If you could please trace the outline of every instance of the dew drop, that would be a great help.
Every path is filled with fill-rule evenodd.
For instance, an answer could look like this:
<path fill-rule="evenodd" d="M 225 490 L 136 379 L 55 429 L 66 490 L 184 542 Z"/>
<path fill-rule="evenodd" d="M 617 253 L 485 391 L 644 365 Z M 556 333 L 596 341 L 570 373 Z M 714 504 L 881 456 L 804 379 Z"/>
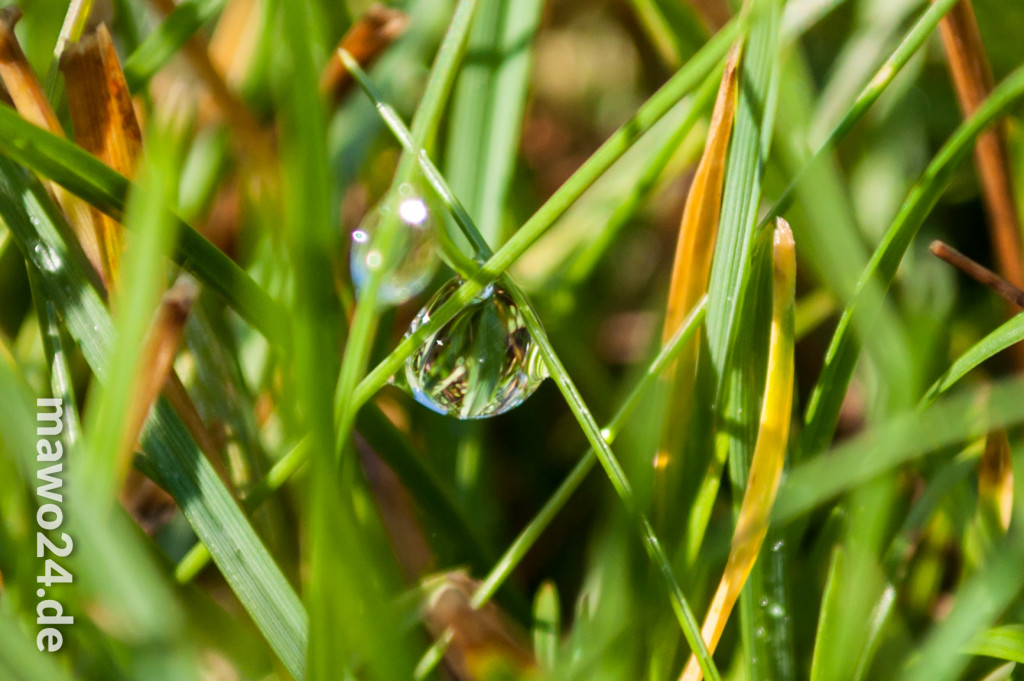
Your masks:
<path fill-rule="evenodd" d="M 540 353 L 527 329 L 522 315 L 505 289 L 497 285 L 483 293 L 422 344 L 405 363 L 405 386 L 418 402 L 436 412 L 462 419 L 477 419 L 499 415 L 517 406 L 530 396 L 547 375 Z M 455 278 L 444 285 L 413 320 L 408 333 L 412 333 L 429 320 L 432 313 L 442 306 L 461 285 L 461 279 Z"/>
<path fill-rule="evenodd" d="M 43 270 L 49 272 L 55 272 L 59 270 L 62 265 L 61 259 L 53 249 L 42 243 L 36 243 L 33 247 L 33 260 L 38 267 Z"/>
<path fill-rule="evenodd" d="M 438 265 L 433 248 L 436 217 L 439 213 L 429 204 L 426 191 L 421 190 L 411 183 L 403 183 L 384 197 L 376 207 L 371 209 L 351 235 L 350 271 L 358 293 L 364 289 L 372 273 L 383 269 L 382 279 L 377 294 L 377 302 L 381 305 L 395 305 L 403 303 L 421 292 L 428 284 Z M 395 229 L 392 246 L 387 257 L 380 248 L 379 237 L 383 227 L 389 220 Z"/>

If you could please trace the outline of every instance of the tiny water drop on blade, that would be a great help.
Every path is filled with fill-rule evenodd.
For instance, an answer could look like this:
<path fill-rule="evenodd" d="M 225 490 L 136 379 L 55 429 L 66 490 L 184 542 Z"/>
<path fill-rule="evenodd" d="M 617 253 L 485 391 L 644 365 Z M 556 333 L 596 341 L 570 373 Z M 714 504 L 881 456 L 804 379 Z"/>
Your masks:
<path fill-rule="evenodd" d="M 536 344 L 527 329 L 522 315 L 506 290 L 496 283 L 490 287 L 423 343 L 406 361 L 404 386 L 418 402 L 436 412 L 462 419 L 478 419 L 499 415 L 516 407 L 531 395 L 548 374 Z M 409 335 L 429 321 L 432 314 L 450 298 L 463 282 L 456 278 L 446 283 L 416 316 L 409 329 Z"/>
<path fill-rule="evenodd" d="M 375 207 L 370 209 L 359 225 L 351 234 L 350 272 L 358 293 L 363 292 L 374 270 L 384 270 L 377 294 L 377 304 L 383 306 L 400 304 L 419 294 L 428 285 L 439 263 L 434 251 L 434 231 L 439 213 L 431 206 L 426 189 L 421 188 L 415 183 L 407 182 L 390 191 Z M 393 221 L 394 235 L 389 257 L 382 251 L 378 236 L 386 221 Z"/>

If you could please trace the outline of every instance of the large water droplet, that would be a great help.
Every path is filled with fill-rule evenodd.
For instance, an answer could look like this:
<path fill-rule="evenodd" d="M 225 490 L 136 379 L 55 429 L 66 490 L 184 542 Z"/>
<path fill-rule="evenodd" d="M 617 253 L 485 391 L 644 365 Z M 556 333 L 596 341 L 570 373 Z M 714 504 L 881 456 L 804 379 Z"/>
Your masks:
<path fill-rule="evenodd" d="M 40 243 L 36 243 L 32 249 L 33 253 L 32 260 L 39 268 L 47 272 L 56 272 L 62 265 L 61 259 L 57 253 L 47 245 Z"/>
<path fill-rule="evenodd" d="M 377 302 L 382 305 L 397 305 L 415 296 L 427 286 L 439 263 L 433 249 L 435 224 L 439 214 L 430 204 L 427 192 L 410 183 L 402 183 L 381 200 L 376 207 L 370 210 L 352 234 L 350 262 L 351 275 L 358 292 L 364 289 L 372 273 L 377 270 L 384 271 L 377 295 Z M 394 221 L 395 233 L 389 256 L 385 258 L 378 236 L 385 221 Z"/>
<path fill-rule="evenodd" d="M 405 362 L 405 385 L 417 401 L 436 412 L 464 419 L 484 418 L 501 414 L 517 406 L 530 396 L 547 375 L 539 350 L 525 326 L 524 318 L 505 289 L 498 285 L 489 288 L 434 334 Z M 410 326 L 410 335 L 428 321 L 433 313 L 444 304 L 461 285 L 461 279 L 455 278 L 443 286 L 417 315 Z"/>

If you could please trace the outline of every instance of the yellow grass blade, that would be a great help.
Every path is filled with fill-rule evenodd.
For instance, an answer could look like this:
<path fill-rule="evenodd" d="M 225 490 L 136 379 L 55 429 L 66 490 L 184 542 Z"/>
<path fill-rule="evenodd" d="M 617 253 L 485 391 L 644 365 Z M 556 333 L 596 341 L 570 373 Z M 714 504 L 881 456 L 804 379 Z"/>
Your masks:
<path fill-rule="evenodd" d="M 984 452 L 979 462 L 978 481 L 979 513 L 985 517 L 991 518 L 998 527 L 1005 533 L 1009 528 L 1013 504 L 1013 475 L 1011 451 L 1006 431 L 1001 429 L 988 434 Z"/>
<path fill-rule="evenodd" d="M 741 43 L 737 43 L 729 55 L 722 78 L 703 155 L 697 168 L 683 212 L 675 255 L 662 337 L 663 344 L 667 342 L 706 292 L 719 220 L 726 157 L 737 97 L 737 82 Z M 656 470 L 656 499 L 660 505 L 664 500 L 666 480 L 670 473 L 666 471 L 677 449 L 689 415 L 689 397 L 696 368 L 698 345 L 695 341 L 688 345 L 679 358 L 666 372 L 664 379 L 668 388 L 669 402 L 667 412 L 671 416 L 666 422 L 654 463 Z"/>
<path fill-rule="evenodd" d="M 773 308 L 767 378 L 757 441 L 751 462 L 750 471 L 726 567 L 702 628 L 702 636 L 710 652 L 714 651 L 730 614 L 758 556 L 768 529 L 769 520 L 782 473 L 789 432 L 793 391 L 794 359 L 795 248 L 791 230 L 785 220 L 779 218 L 775 232 L 773 259 Z M 703 673 L 692 655 L 682 677 L 682 681 L 700 681 Z"/>

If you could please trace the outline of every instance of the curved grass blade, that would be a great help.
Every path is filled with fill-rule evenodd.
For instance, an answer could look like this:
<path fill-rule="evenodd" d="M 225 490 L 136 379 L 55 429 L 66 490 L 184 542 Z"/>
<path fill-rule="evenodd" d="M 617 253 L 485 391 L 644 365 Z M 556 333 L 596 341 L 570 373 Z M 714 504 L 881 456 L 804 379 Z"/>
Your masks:
<path fill-rule="evenodd" d="M 132 185 L 130 181 L 73 143 L 50 134 L 27 122 L 7 107 L 0 107 L 0 153 L 54 181 L 116 219 L 123 217 L 126 200 Z M 173 257 L 178 263 L 194 274 L 229 303 L 248 322 L 279 347 L 286 344 L 285 316 L 279 305 L 257 284 L 227 256 L 191 227 L 174 216 L 175 227 L 180 237 Z"/>
<path fill-rule="evenodd" d="M 922 405 L 929 405 L 971 371 L 990 358 L 1024 339 L 1024 314 L 1018 314 L 994 330 L 961 355 L 932 385 L 921 400 Z"/>
<path fill-rule="evenodd" d="M 854 317 L 870 321 L 879 305 L 879 297 L 887 289 L 905 252 L 927 215 L 935 205 L 959 164 L 970 150 L 975 138 L 1013 104 L 1024 96 L 1024 68 L 1018 68 L 1001 83 L 974 115 L 960 126 L 943 146 L 913 188 L 862 275 L 854 297 L 845 308 L 829 347 L 822 372 L 809 399 L 800 449 L 806 453 L 819 451 L 830 441 L 838 416 L 839 409 L 859 354 L 849 330 Z"/>
<path fill-rule="evenodd" d="M 973 655 L 992 657 L 1024 664 L 1024 625 L 1006 625 L 989 629 L 975 636 L 964 648 L 964 652 Z"/>

